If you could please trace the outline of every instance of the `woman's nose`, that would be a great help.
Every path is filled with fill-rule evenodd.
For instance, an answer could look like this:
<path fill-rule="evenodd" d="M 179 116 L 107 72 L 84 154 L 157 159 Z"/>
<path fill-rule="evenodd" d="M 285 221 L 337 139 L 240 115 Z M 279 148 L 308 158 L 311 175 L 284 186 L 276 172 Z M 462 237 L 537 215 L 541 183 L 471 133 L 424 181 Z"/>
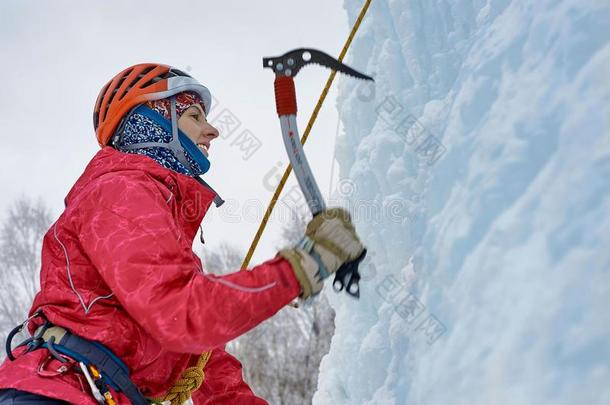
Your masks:
<path fill-rule="evenodd" d="M 219 136 L 219 132 L 215 127 L 208 123 L 206 123 L 204 129 L 204 135 L 208 137 L 215 138 L 216 138 Z"/>

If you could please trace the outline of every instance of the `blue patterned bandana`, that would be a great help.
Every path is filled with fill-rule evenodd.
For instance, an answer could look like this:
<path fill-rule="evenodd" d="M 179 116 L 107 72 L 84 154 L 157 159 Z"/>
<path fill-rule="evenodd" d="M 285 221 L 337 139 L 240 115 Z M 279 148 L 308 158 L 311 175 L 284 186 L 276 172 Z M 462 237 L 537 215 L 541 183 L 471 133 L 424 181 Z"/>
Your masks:
<path fill-rule="evenodd" d="M 146 142 L 158 142 L 170 144 L 173 135 L 151 119 L 141 114 L 136 113 L 132 113 L 128 118 L 125 124 L 120 142 L 116 147 L 121 151 L 121 146 L 126 146 Z M 193 176 L 202 174 L 204 173 L 197 173 L 198 164 L 186 153 L 184 154 L 191 167 L 187 168 L 177 159 L 172 150 L 162 147 L 148 147 L 129 150 L 122 150 L 123 152 L 148 156 L 164 167 L 186 175 Z"/>
<path fill-rule="evenodd" d="M 172 140 L 171 125 L 169 125 L 169 113 L 164 106 L 170 104 L 168 99 L 156 100 L 153 105 L 149 101 L 146 105 L 151 111 L 152 115 L 140 108 L 131 112 L 122 128 L 122 134 L 116 148 L 126 153 L 139 154 L 148 156 L 164 167 L 192 177 L 199 176 L 206 172 L 209 166 L 204 168 L 193 158 L 190 153 L 202 153 L 201 151 L 191 148 L 189 154 L 188 148 L 176 153 L 183 153 L 188 166 L 183 163 L 185 159 L 178 159 L 173 149 L 157 146 L 152 146 L 130 149 L 124 148 L 130 145 L 152 142 L 164 143 L 169 144 Z M 194 97 L 189 93 L 180 93 L 177 98 L 176 111 L 178 117 L 191 105 L 200 98 Z"/>

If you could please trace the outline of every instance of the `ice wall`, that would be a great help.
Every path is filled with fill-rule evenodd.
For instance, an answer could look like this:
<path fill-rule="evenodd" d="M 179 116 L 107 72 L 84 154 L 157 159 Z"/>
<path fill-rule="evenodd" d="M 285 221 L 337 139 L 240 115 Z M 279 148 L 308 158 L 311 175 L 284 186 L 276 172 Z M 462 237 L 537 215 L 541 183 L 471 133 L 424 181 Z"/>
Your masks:
<path fill-rule="evenodd" d="M 375 87 L 346 78 L 341 83 L 338 105 L 344 130 L 336 148 L 341 178 L 338 193 L 350 207 L 370 254 L 363 272 L 360 301 L 325 290 L 337 312 L 337 330 L 328 356 L 323 360 L 314 404 L 610 404 L 610 81 L 610 4 L 606 1 L 493 0 L 485 1 L 435 0 L 374 0 L 346 62 L 376 77 Z M 351 25 L 363 1 L 344 0 Z"/>

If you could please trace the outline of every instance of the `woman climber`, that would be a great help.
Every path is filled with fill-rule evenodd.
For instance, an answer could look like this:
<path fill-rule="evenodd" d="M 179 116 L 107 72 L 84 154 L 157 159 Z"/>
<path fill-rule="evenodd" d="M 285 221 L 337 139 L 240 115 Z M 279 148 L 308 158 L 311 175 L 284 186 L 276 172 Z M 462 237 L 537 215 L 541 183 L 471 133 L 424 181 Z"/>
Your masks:
<path fill-rule="evenodd" d="M 65 198 L 65 210 L 44 236 L 42 252 L 41 287 L 34 300 L 27 320 L 10 334 L 6 344 L 8 357 L 0 367 L 0 404 L 120 404 L 181 403 L 190 397 L 195 404 L 266 404 L 243 382 L 240 362 L 224 351 L 225 344 L 255 327 L 296 298 L 309 299 L 320 292 L 324 281 L 344 263 L 357 258 L 364 250 L 346 210 L 331 207 L 313 218 L 301 243 L 252 268 L 225 275 L 208 274 L 191 247 L 203 217 L 213 201 L 218 207 L 223 199 L 200 177 L 210 169 L 208 154 L 219 133 L 206 119 L 211 107 L 211 95 L 207 88 L 185 73 L 164 64 L 138 64 L 122 71 L 106 84 L 98 96 L 94 112 L 94 127 L 100 148 Z M 20 344 L 11 346 L 11 339 L 23 328 L 33 336 Z"/>

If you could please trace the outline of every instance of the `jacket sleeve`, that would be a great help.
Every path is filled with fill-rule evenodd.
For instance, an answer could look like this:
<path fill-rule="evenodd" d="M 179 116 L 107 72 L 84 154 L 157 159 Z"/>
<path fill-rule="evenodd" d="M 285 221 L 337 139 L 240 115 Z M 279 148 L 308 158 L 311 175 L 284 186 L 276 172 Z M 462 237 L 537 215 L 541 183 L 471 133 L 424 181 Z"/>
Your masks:
<path fill-rule="evenodd" d="M 142 172 L 134 171 L 126 174 L 108 176 L 92 186 L 86 196 L 79 203 L 80 219 L 75 227 L 83 250 L 120 303 L 135 321 L 170 351 L 196 354 L 221 346 L 251 329 L 274 314 L 300 294 L 300 286 L 288 262 L 277 256 L 247 271 L 240 271 L 222 276 L 203 273 L 190 245 L 179 243 L 180 233 L 168 204 L 155 181 Z"/>
<path fill-rule="evenodd" d="M 205 376 L 203 384 L 198 390 L 194 392 L 192 398 L 195 405 L 235 404 L 252 405 L 268 405 L 268 402 L 255 395 L 243 379 L 241 363 L 234 357 L 221 348 L 216 348 L 212 353 L 207 365 L 204 369 Z M 193 356 L 193 361 L 196 361 L 198 356 Z"/>

